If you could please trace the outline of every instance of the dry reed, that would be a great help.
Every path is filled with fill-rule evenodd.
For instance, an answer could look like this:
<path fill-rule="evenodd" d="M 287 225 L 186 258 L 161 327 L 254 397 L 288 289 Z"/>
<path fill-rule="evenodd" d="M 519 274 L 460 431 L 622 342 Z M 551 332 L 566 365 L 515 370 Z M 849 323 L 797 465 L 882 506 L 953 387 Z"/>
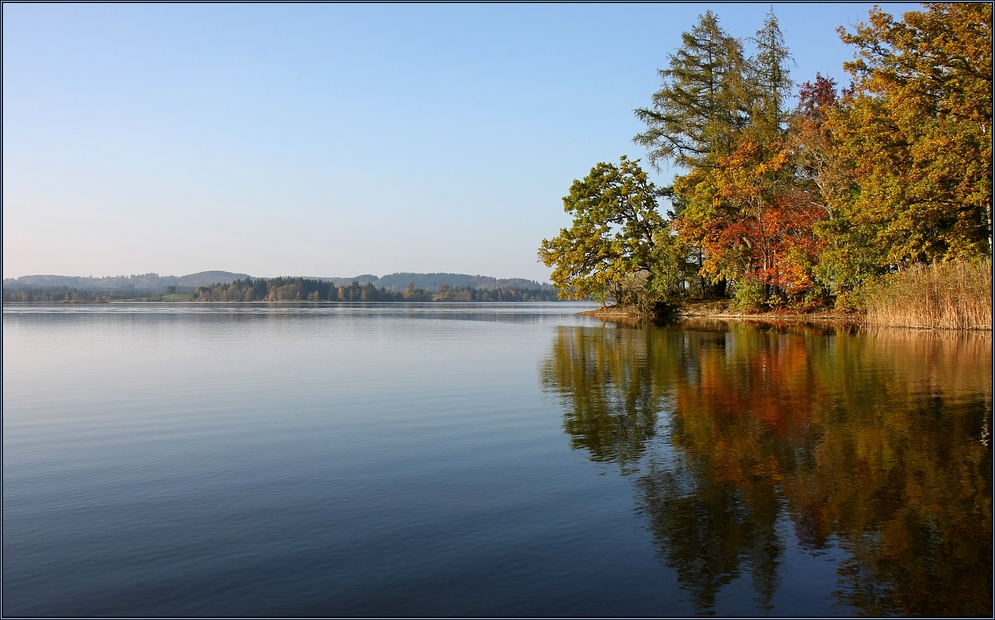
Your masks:
<path fill-rule="evenodd" d="M 932 329 L 958 329 L 993 330 L 992 303 L 992 263 L 990 259 L 980 262 L 961 262 L 955 261 L 924 266 L 919 265 L 887 277 L 864 288 L 863 295 L 866 312 L 866 322 L 873 325 Z"/>

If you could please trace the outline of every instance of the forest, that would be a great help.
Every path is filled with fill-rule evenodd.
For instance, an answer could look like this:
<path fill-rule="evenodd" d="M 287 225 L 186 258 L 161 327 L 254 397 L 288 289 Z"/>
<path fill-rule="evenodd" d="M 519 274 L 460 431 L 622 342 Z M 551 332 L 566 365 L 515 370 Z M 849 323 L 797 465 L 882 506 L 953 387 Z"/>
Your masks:
<path fill-rule="evenodd" d="M 565 298 L 590 298 L 608 305 L 660 311 L 696 299 L 728 299 L 731 309 L 747 312 L 835 310 L 858 311 L 905 303 L 918 278 L 934 279 L 940 299 L 924 312 L 942 312 L 944 302 L 960 313 L 969 301 L 991 330 L 992 175 L 992 5 L 980 3 L 936 4 L 897 18 L 876 7 L 855 29 L 838 28 L 840 39 L 854 50 L 854 59 L 843 66 L 851 82 L 845 87 L 819 74 L 797 85 L 790 75 L 791 57 L 773 9 L 753 37 L 745 42 L 726 33 L 711 10 L 701 15 L 659 72 L 661 85 L 648 106 L 634 111 L 646 128 L 634 138 L 652 168 L 677 170 L 669 186 L 656 186 L 636 158 L 596 164 L 585 178 L 574 181 L 562 204 L 574 222 L 539 247 L 539 259 L 553 270 L 551 279 Z"/>

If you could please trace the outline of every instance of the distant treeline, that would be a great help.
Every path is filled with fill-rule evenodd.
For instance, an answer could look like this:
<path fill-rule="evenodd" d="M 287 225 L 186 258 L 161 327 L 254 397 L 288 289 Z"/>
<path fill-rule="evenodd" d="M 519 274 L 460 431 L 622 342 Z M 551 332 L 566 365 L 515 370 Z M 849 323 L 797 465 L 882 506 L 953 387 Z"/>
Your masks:
<path fill-rule="evenodd" d="M 417 288 L 432 291 L 436 291 L 440 285 L 446 285 L 453 288 L 462 287 L 491 290 L 502 288 L 517 288 L 521 289 L 536 288 L 551 288 L 549 284 L 543 285 L 535 281 L 519 278 L 499 279 L 487 276 L 451 273 L 416 273 L 402 272 L 389 274 L 379 278 L 371 275 L 358 276 L 354 278 L 317 278 L 325 280 L 331 280 L 337 285 L 347 285 L 354 281 L 364 284 L 369 282 L 376 286 L 381 287 L 394 291 L 401 291 L 412 284 Z"/>
<path fill-rule="evenodd" d="M 33 275 L 4 279 L 3 284 L 4 289 L 21 288 L 42 290 L 55 289 L 104 292 L 120 290 L 123 294 L 133 296 L 134 291 L 140 291 L 150 294 L 164 292 L 168 286 L 191 289 L 197 286 L 204 286 L 219 282 L 229 282 L 239 278 L 249 278 L 248 274 L 217 271 L 200 272 L 183 276 L 160 276 L 155 273 L 140 274 L 125 276 L 91 277 L 51 275 Z"/>
<path fill-rule="evenodd" d="M 135 296 L 134 290 L 99 291 L 95 290 L 81 290 L 75 287 L 58 286 L 54 287 L 30 287 L 4 288 L 2 292 L 2 303 L 15 302 L 30 302 L 97 303 L 120 299 L 130 298 Z"/>
<path fill-rule="evenodd" d="M 119 291 L 127 298 L 133 298 L 137 290 L 147 296 L 157 293 L 170 294 L 166 289 L 172 289 L 189 294 L 197 287 L 213 287 L 219 283 L 230 283 L 240 279 L 258 279 L 247 274 L 222 271 L 206 271 L 182 276 L 160 276 L 154 273 L 126 276 L 92 277 L 49 275 L 32 275 L 3 279 L 3 289 L 65 290 L 94 291 L 102 293 Z M 340 277 L 298 276 L 305 279 L 328 282 L 337 288 L 356 282 L 361 285 L 368 283 L 392 291 L 403 291 L 410 285 L 428 291 L 436 291 L 441 284 L 451 287 L 467 287 L 490 290 L 504 288 L 530 289 L 539 288 L 552 290 L 551 285 L 521 278 L 499 279 L 487 276 L 452 273 L 394 273 L 379 277 L 369 273 L 352 277 Z"/>
<path fill-rule="evenodd" d="M 194 291 L 194 301 L 288 301 L 297 300 L 320 301 L 355 301 L 378 302 L 417 301 L 489 301 L 502 302 L 557 301 L 557 293 L 554 287 L 477 289 L 472 287 L 451 287 L 442 283 L 434 292 L 418 288 L 411 282 L 403 291 L 395 291 L 369 283 L 361 284 L 355 281 L 348 285 L 338 286 L 331 282 L 319 279 L 278 277 L 270 279 L 240 279 L 228 284 L 219 284 L 207 287 L 197 287 Z"/>
<path fill-rule="evenodd" d="M 439 285 L 434 292 L 419 288 L 410 283 L 403 291 L 395 291 L 369 283 L 361 284 L 355 281 L 348 285 L 338 286 L 326 280 L 295 277 L 279 277 L 267 279 L 244 278 L 228 283 L 219 283 L 208 286 L 186 287 L 168 286 L 165 293 L 137 290 L 133 288 L 101 291 L 64 287 L 29 287 L 3 288 L 3 302 L 33 302 L 94 303 L 131 299 L 147 301 L 193 301 L 197 302 L 282 301 L 411 302 L 426 301 L 526 302 L 535 301 L 557 301 L 557 290 L 547 285 L 528 288 L 501 287 L 490 289 L 480 289 L 469 286 L 452 287 L 445 284 Z"/>

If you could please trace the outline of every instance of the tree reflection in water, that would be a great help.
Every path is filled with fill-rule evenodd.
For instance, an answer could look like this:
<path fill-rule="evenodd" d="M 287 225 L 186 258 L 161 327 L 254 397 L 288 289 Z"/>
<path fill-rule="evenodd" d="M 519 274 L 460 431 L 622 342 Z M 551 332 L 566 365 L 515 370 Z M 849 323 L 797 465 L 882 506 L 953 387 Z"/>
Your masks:
<path fill-rule="evenodd" d="M 847 552 L 832 596 L 862 615 L 992 615 L 992 561 L 991 334 L 858 331 L 852 328 L 687 322 L 663 327 L 561 327 L 540 372 L 543 386 L 560 397 L 564 410 L 564 427 L 575 449 L 584 449 L 594 461 L 618 463 L 623 474 L 634 474 L 638 510 L 644 513 L 664 561 L 674 569 L 699 613 L 713 613 L 718 592 L 743 573 L 750 576 L 759 612 L 771 612 L 787 545 L 815 552 L 834 546 Z M 776 525 L 787 518 L 794 527 L 793 541 Z"/>

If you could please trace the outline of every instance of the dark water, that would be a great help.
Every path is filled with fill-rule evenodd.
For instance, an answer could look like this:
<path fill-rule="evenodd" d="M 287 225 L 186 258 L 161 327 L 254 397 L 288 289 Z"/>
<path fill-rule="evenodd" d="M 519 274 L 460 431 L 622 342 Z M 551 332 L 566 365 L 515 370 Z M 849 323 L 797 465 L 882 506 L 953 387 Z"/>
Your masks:
<path fill-rule="evenodd" d="M 167 616 L 516 615 L 992 615 L 992 336 L 711 323 L 624 327 L 577 316 L 571 304 L 302 306 L 141 305 L 3 307 L 3 615 Z"/>

